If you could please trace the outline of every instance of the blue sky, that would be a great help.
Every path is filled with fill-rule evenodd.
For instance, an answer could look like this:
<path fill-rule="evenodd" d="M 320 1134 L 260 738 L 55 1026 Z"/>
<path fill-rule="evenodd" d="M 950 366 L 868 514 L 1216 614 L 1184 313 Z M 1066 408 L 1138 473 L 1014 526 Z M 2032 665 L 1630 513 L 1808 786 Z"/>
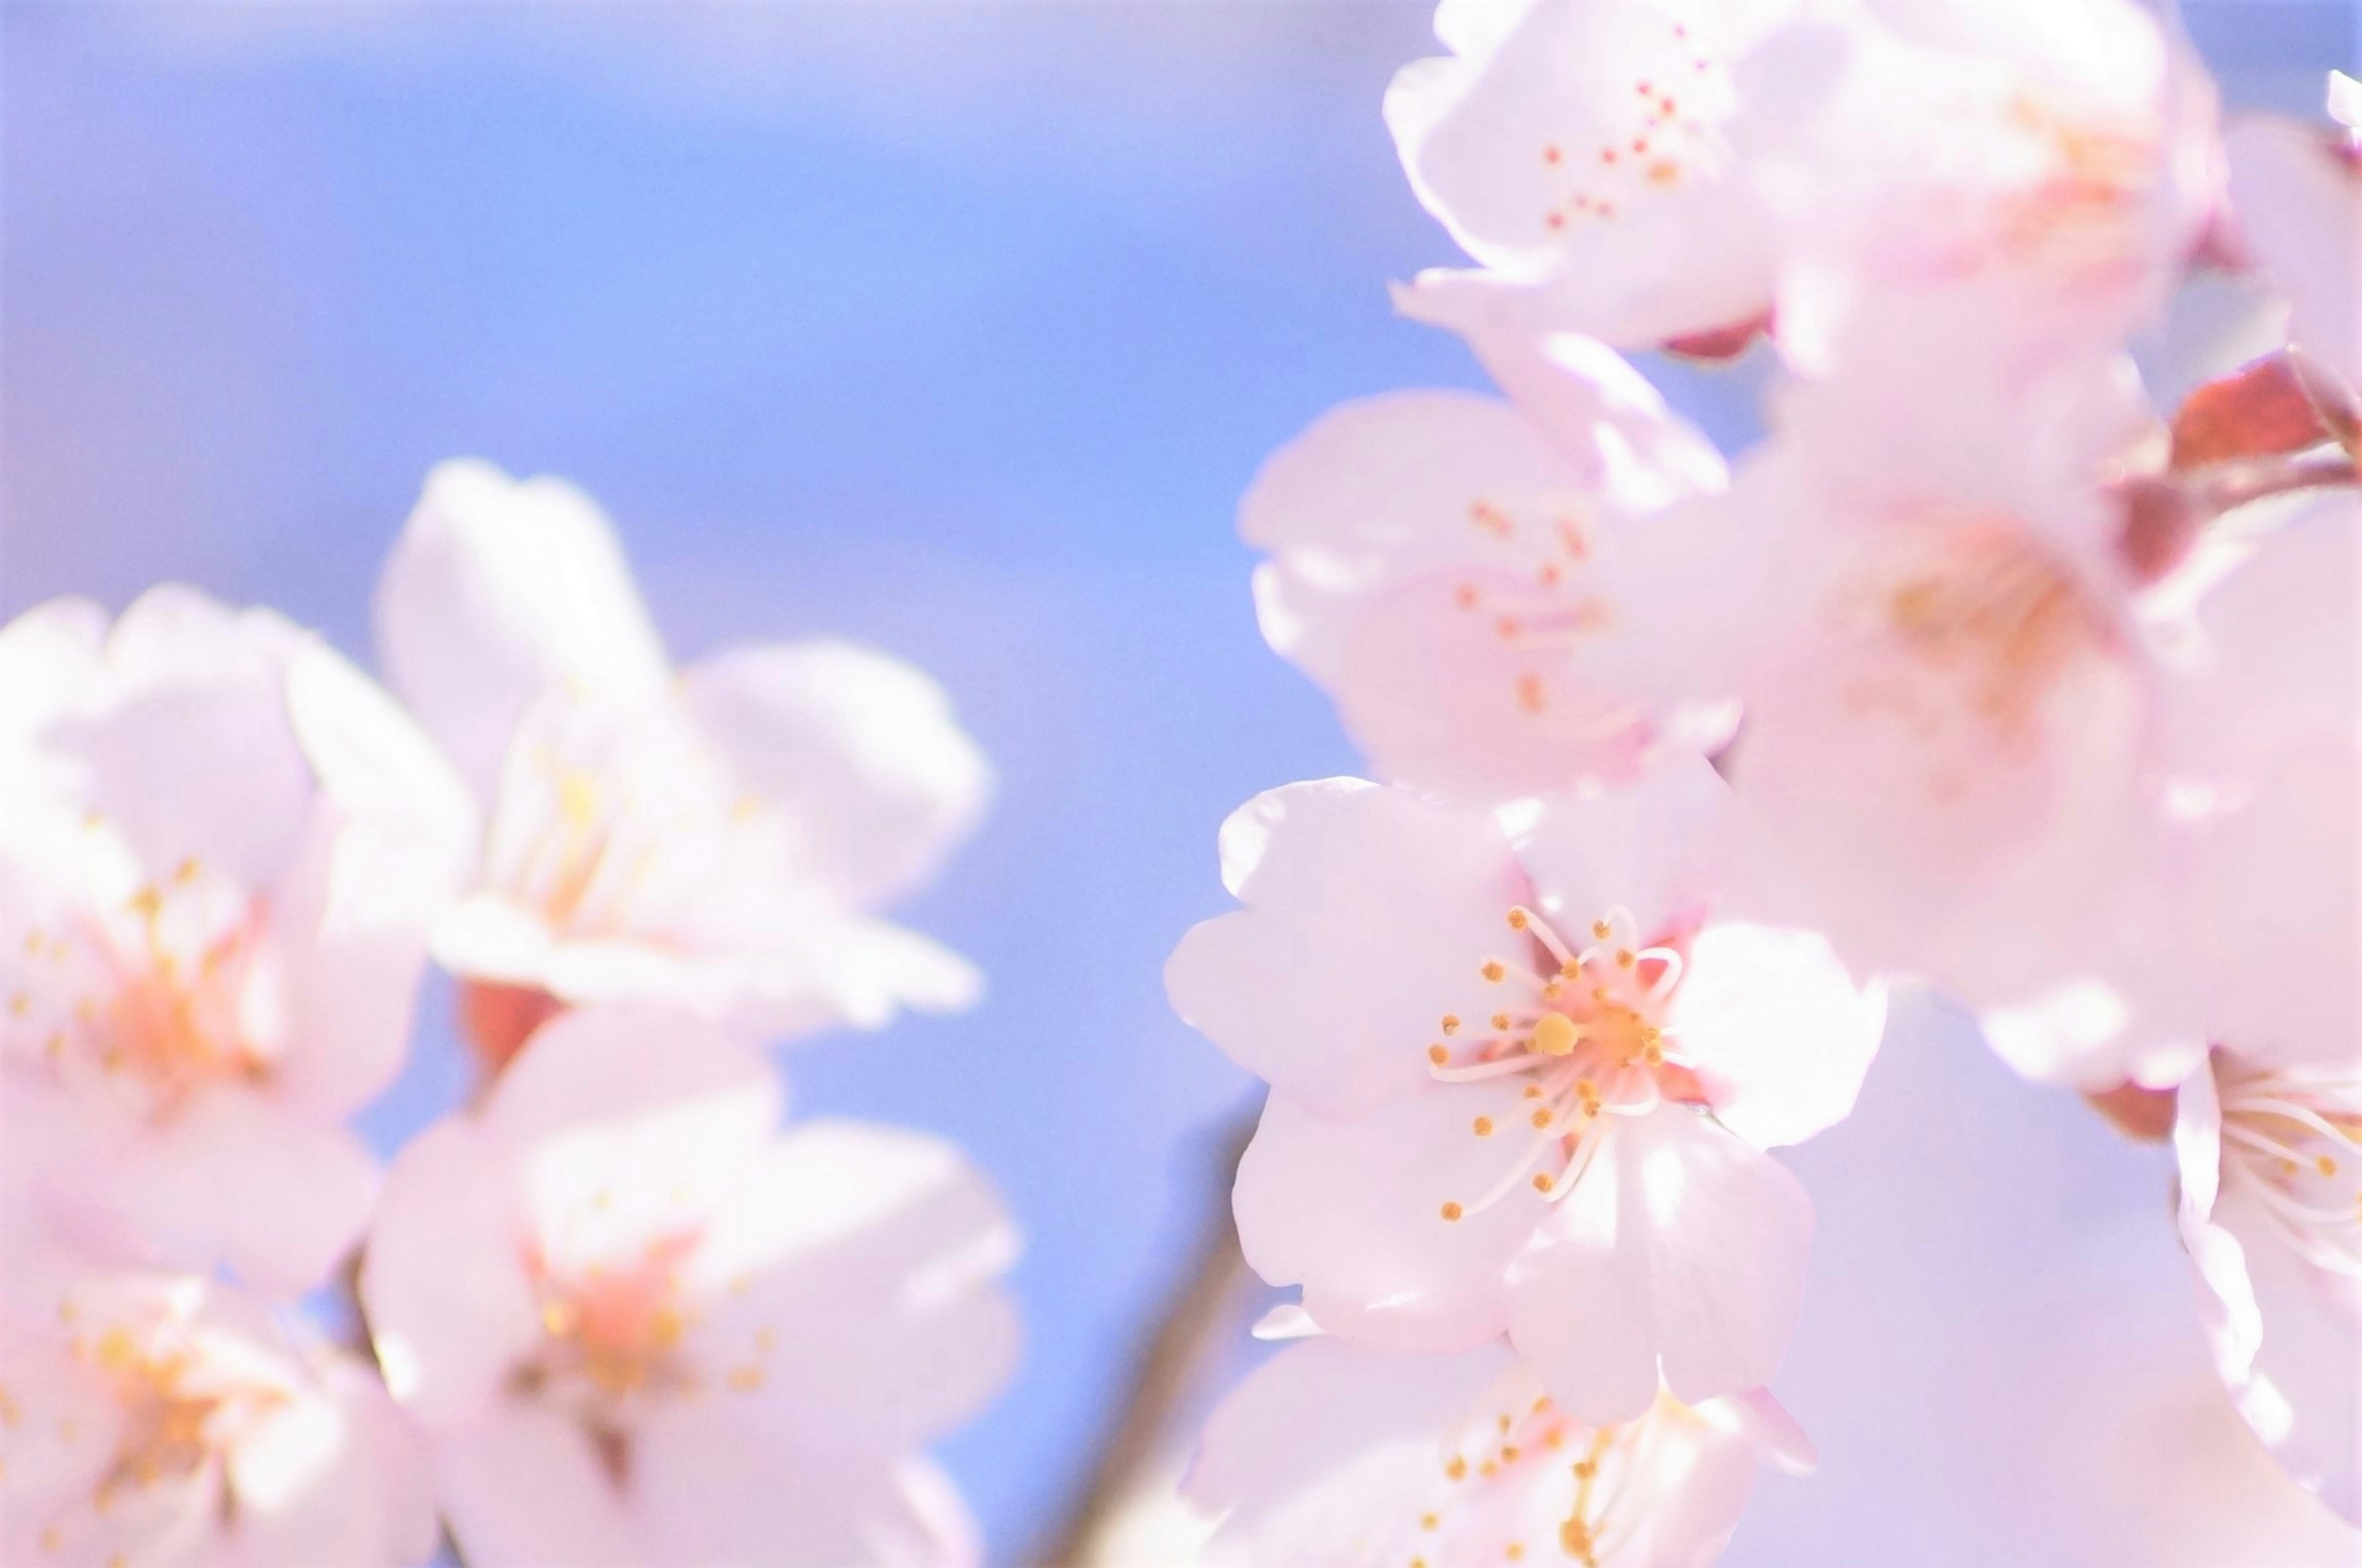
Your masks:
<path fill-rule="evenodd" d="M 1031 1236 L 1020 1277 L 1032 1344 L 1021 1384 L 944 1451 L 1007 1561 L 1021 1551 L 1076 1470 L 1201 1200 L 1188 1185 L 1206 1135 L 1252 1103 L 1249 1082 L 1167 1014 L 1158 968 L 1180 930 L 1220 907 L 1213 829 L 1257 789 L 1355 767 L 1327 705 L 1256 636 L 1231 509 L 1262 456 L 1337 400 L 1405 385 L 1480 383 L 1456 342 L 1390 316 L 1384 284 L 1451 255 L 1402 184 L 1376 106 L 1394 67 L 1427 50 L 1425 6 L 1396 4 L 253 6 L 5 5 L 0 22 L 0 612 L 73 591 L 116 604 L 167 577 L 284 609 L 365 658 L 374 570 L 432 461 L 465 452 L 581 482 L 614 514 L 675 652 L 821 632 L 869 641 L 936 673 L 999 770 L 999 800 L 985 829 L 907 915 L 981 962 L 993 991 L 975 1014 L 797 1047 L 788 1060 L 800 1108 L 874 1116 L 957 1138 L 1000 1183 Z M 2108 1141 L 2077 1107 L 2013 1083 L 1955 1029 L 1882 1060 L 1859 1119 L 1796 1155 L 1824 1210 L 1812 1308 L 1782 1387 L 1821 1439 L 1828 1471 L 1815 1484 L 1767 1483 L 1733 1562 L 2082 1562 L 2092 1476 L 1994 1452 L 1994 1424 L 2076 1447 L 2055 1358 L 2061 1336 L 2111 1376 L 2072 1400 L 2098 1444 L 2157 1419 L 2142 1390 L 2188 1385 L 2196 1348 L 2155 1158 Z M 2191 5 L 2189 21 L 2241 101 L 2310 111 L 2323 67 L 2355 63 L 2356 13 L 2343 4 Z M 392 1139 L 448 1101 L 458 1069 L 435 993 L 412 1074 L 370 1125 Z M 1741 385 L 1652 366 L 1675 400 L 1728 442 L 1752 431 Z"/>

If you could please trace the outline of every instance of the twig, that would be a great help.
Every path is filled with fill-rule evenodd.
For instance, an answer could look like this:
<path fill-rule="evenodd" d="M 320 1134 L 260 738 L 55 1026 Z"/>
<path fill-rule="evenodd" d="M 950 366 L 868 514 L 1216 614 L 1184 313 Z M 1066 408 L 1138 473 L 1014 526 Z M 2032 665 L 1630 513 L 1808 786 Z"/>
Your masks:
<path fill-rule="evenodd" d="M 1251 1277 L 1240 1248 L 1231 1209 L 1231 1189 L 1240 1156 L 1253 1131 L 1256 1116 L 1250 1114 L 1211 1138 L 1202 1190 L 1206 1198 L 1193 1256 L 1132 1366 L 1125 1395 L 1101 1442 L 1096 1446 L 1097 1460 L 1043 1551 L 1030 1560 L 1047 1568 L 1085 1568 L 1093 1562 L 1107 1530 L 1156 1468 L 1171 1427 L 1204 1365 L 1226 1347 Z"/>

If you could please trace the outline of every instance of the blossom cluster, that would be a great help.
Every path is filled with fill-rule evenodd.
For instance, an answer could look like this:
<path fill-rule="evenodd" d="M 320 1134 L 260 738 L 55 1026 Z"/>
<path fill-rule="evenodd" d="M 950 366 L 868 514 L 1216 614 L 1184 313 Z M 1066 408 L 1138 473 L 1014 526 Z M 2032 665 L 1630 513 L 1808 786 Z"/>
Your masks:
<path fill-rule="evenodd" d="M 965 960 L 877 912 L 926 876 L 981 812 L 989 772 L 933 681 L 897 660 L 830 640 L 743 647 L 673 668 L 604 517 L 573 487 L 460 461 L 436 468 L 382 571 L 374 613 L 386 689 L 280 615 L 160 586 L 112 619 L 81 600 L 41 604 L 0 633 L 0 1561 L 61 1568 L 392 1568 L 451 1547 L 468 1565 L 956 1564 L 977 1558 L 975 1528 L 923 1447 L 988 1399 L 1014 1360 L 1013 1226 L 988 1183 L 952 1146 L 908 1131 L 818 1118 L 783 1124 L 785 1083 L 763 1047 L 793 1032 L 966 1004 L 978 982 Z M 401 1074 L 429 961 L 448 974 L 478 1075 L 470 1102 L 418 1132 L 383 1169 L 349 1122 Z"/>
<path fill-rule="evenodd" d="M 1395 392 L 1335 408 L 1268 460 L 1241 507 L 1264 637 L 1327 691 L 1376 778 L 1289 784 L 1250 801 L 1220 831 L 1222 882 L 1242 907 L 1189 931 L 1166 969 L 1178 1012 L 1271 1089 L 1233 1192 L 1247 1261 L 1302 1300 L 1273 1331 L 1295 1336 L 1211 1417 L 1187 1490 L 1220 1521 L 1209 1562 L 1394 1567 L 1542 1560 L 1651 1568 L 1711 1562 L 1734 1529 L 1760 1459 L 1803 1471 L 1812 1451 L 1767 1391 L 1800 1310 L 1814 1217 L 1807 1193 L 1772 1154 L 1845 1118 L 1882 1038 L 1886 988 L 1907 981 L 1952 997 L 2019 1073 L 2070 1088 L 2177 1155 L 2180 1224 L 2217 1366 L 2247 1422 L 2298 1482 L 2362 1519 L 2362 1032 L 2356 741 L 2362 407 L 2362 87 L 2333 76 L 2329 126 L 2224 116 L 2189 42 L 2135 0 L 1440 0 L 1438 56 L 1402 69 L 1384 105 L 1412 191 L 1473 260 L 1397 289 L 1403 313 L 1462 335 L 1501 392 Z M 1626 351 L 1766 368 L 1765 437 L 1733 461 L 1665 405 Z M 2230 298 L 2245 333 L 2199 332 L 2200 305 Z"/>

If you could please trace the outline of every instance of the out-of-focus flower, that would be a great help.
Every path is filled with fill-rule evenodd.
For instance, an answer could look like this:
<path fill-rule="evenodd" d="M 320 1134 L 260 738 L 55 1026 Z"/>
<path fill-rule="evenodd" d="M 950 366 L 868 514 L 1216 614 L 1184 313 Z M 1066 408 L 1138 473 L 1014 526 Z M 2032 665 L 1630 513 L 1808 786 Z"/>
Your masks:
<path fill-rule="evenodd" d="M 396 1568 L 424 1561 L 435 1548 L 437 1519 L 424 1452 L 372 1372 L 353 1357 L 305 1341 L 255 1298 L 198 1276 L 72 1271 L 15 1259 L 0 1314 L 0 1559 L 23 1568 L 110 1568 L 167 1563 L 197 1568 Z"/>
<path fill-rule="evenodd" d="M 1944 347 L 1919 364 L 1947 378 L 1982 359 L 2006 381 L 2036 374 L 2061 358 L 2105 357 L 2164 304 L 2219 201 L 2223 179 L 2213 84 L 2191 53 L 2135 0 L 1893 0 L 1803 18 L 1765 40 L 1740 73 L 1749 111 L 1749 178 L 1763 208 L 1777 215 L 1778 339 L 1789 363 L 1815 375 L 1838 368 L 1864 342 L 1934 331 Z"/>
<path fill-rule="evenodd" d="M 1760 1386 L 1776 1366 L 1798 1306 L 1812 1214 L 1802 1187 L 1760 1148 L 1801 1140 L 1846 1115 L 1882 1032 L 1883 997 L 1860 992 L 1818 937 L 1716 918 L 1727 805 L 1724 785 L 1702 761 L 1671 761 L 1630 790 L 1548 799 L 1491 813 L 1346 778 L 1291 786 L 1257 798 L 1224 824 L 1224 883 L 1248 908 L 1195 927 L 1168 963 L 1167 988 L 1180 1014 L 1275 1088 L 1240 1171 L 1234 1204 L 1248 1260 L 1272 1283 L 1304 1285 L 1306 1307 L 1326 1330 L 1374 1349 L 1462 1351 L 1507 1332 L 1572 1414 L 1599 1423 L 1639 1416 L 1664 1380 L 1689 1401 Z"/>
<path fill-rule="evenodd" d="M 435 933 L 435 956 L 475 986 L 468 1016 L 501 1031 L 480 1043 L 501 1061 L 555 1005 L 616 999 L 662 1001 L 768 1034 L 844 1021 L 876 1027 L 900 1006 L 954 1009 L 972 1000 L 978 980 L 964 960 L 871 912 L 921 880 L 978 816 L 988 771 L 933 682 L 903 663 L 833 641 L 739 647 L 672 672 L 608 523 L 585 496 L 558 480 L 513 480 L 481 462 L 452 462 L 437 468 L 386 566 L 376 605 L 381 654 L 392 685 L 448 753 L 483 806 L 485 831 L 477 884 Z"/>
<path fill-rule="evenodd" d="M 1584 777 L 1627 777 L 1672 729 L 1701 742 L 1723 738 L 1710 722 L 1656 725 L 1628 702 L 1598 693 L 1584 678 L 1585 649 L 1600 637 L 1624 635 L 1611 574 L 1618 535 L 1672 501 L 1722 488 L 1724 467 L 1709 442 L 1667 411 L 1651 387 L 1610 350 L 1589 339 L 1562 337 L 1545 345 L 1494 342 L 1496 358 L 1522 352 L 1528 363 L 1505 367 L 1522 403 L 1443 391 L 1385 394 L 1334 409 L 1268 461 L 1242 502 L 1240 527 L 1247 541 L 1272 553 L 1254 580 L 1265 637 L 1334 694 L 1345 722 L 1380 775 L 1484 800 L 1567 788 Z"/>
<path fill-rule="evenodd" d="M 365 1224 L 375 1162 L 341 1123 L 388 1083 L 402 1061 L 429 924 L 456 886 L 471 832 L 466 797 L 435 752 L 385 696 L 318 640 L 266 611 L 232 612 L 190 590 L 165 587 L 141 597 L 110 628 L 95 607 L 66 601 L 29 612 L 0 635 L 0 770 L 10 776 L 0 847 L 0 1139 L 11 1143 L 9 1201 L 29 1206 L 50 1232 L 98 1256 L 204 1270 L 223 1262 L 257 1287 L 301 1290 L 321 1277 Z"/>
<path fill-rule="evenodd" d="M 2180 1088 L 2174 1141 L 2180 1167 L 2180 1228 L 2202 1286 L 2205 1324 L 2218 1370 L 2235 1394 L 2241 1414 L 2292 1476 L 2351 1521 L 2362 1522 L 2362 1057 L 2314 1064 L 2251 1061 L 2223 1050 Z M 2352 1012 L 2355 977 L 2349 967 L 2344 990 L 2328 1006 Z"/>
<path fill-rule="evenodd" d="M 2011 403 L 1974 399 L 1915 422 L 1896 414 L 1850 371 L 1787 398 L 1779 439 L 1743 469 L 1729 496 L 1680 507 L 1629 540 L 1623 562 L 1628 602 L 1653 635 L 1602 680 L 1655 701 L 1736 696 L 1746 713 L 1731 767 L 1748 819 L 1755 889 L 1776 916 L 1823 931 L 1857 969 L 1925 974 L 1955 988 L 1981 1011 L 2007 1010 L 2004 1032 L 2031 1060 L 2052 1034 L 2121 1039 L 2124 1002 L 2106 978 L 2171 929 L 2171 852 L 2153 790 L 2162 744 L 2166 668 L 2141 583 L 2116 553 L 2122 513 L 2098 480 L 2132 426 L 2125 386 L 2110 375 L 2074 375 Z M 2169 1084 L 2191 1065 L 2187 1055 L 2159 1070 Z"/>
<path fill-rule="evenodd" d="M 1785 1413 L 1760 1390 L 1686 1406 L 1663 1390 L 1633 1419 L 1598 1427 L 1570 1418 L 1546 1392 L 1540 1377 L 1498 1343 L 1445 1356 L 1370 1354 L 1327 1338 L 1286 1348 L 1233 1391 L 1210 1419 L 1186 1488 L 1198 1505 L 1226 1517 L 1202 1559 L 1212 1568 L 1443 1568 L 1450 1564 L 1570 1562 L 1586 1568 L 1703 1568 L 1720 1553 L 1751 1491 L 1759 1462 L 1768 1459 L 1796 1474 L 1812 1468 L 1811 1450 Z"/>
<path fill-rule="evenodd" d="M 1810 8 L 1810 0 L 1745 0 L 1734 5 L 1659 0 L 1444 0 L 1435 14 L 1436 34 L 1452 54 L 1413 63 L 1399 72 L 1385 96 L 1385 116 L 1415 192 L 1485 271 L 1485 284 L 1516 293 L 1538 326 L 1590 334 L 1624 348 L 1722 331 L 1760 319 L 1772 305 L 1775 275 L 1769 222 L 1735 171 L 1729 125 L 1741 107 L 1733 65 L 1764 33 Z"/>
<path fill-rule="evenodd" d="M 462 1551 L 474 1568 L 523 1564 L 947 1564 L 975 1556 L 965 1512 L 917 1447 L 973 1410 L 1005 1375 L 1016 1347 L 1013 1309 L 994 1282 L 1014 1253 L 1015 1235 L 996 1198 L 951 1148 L 916 1134 L 822 1121 L 778 1135 L 779 1081 L 759 1056 L 685 1015 L 598 1007 L 547 1022 L 497 1083 L 480 1113 L 436 1125 L 407 1148 L 389 1174 L 360 1286 L 389 1385 L 432 1438 L 443 1505 Z"/>
<path fill-rule="evenodd" d="M 2362 93 L 2353 80 L 2333 72 L 2329 111 L 2344 124 L 2339 132 L 2258 116 L 2238 121 L 2225 134 L 2231 188 L 2240 230 L 2268 278 L 2290 296 L 2290 339 L 2315 364 L 2342 379 L 2349 393 L 2362 394 L 2362 153 L 2356 146 L 2356 100 Z"/>

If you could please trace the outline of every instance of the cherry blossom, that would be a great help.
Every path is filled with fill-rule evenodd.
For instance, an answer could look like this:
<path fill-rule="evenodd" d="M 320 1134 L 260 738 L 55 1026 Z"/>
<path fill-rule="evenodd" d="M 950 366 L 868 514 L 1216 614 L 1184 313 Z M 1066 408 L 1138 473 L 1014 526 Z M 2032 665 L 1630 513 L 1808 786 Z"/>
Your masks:
<path fill-rule="evenodd" d="M 966 1005 L 979 982 L 963 959 L 872 912 L 922 880 L 980 812 L 988 772 L 933 681 L 898 660 L 830 641 L 735 647 L 673 673 L 608 523 L 582 493 L 552 478 L 514 481 L 481 462 L 439 466 L 388 561 L 376 601 L 381 653 L 392 684 L 446 749 L 481 804 L 485 826 L 476 885 L 435 933 L 435 956 L 472 983 L 468 1016 L 498 1031 L 481 1043 L 499 1060 L 556 1004 L 635 999 L 668 1002 L 770 1034 L 844 1021 L 875 1028 L 903 1005 L 939 1010 Z"/>
<path fill-rule="evenodd" d="M 423 1450 L 372 1372 L 354 1357 L 316 1343 L 255 1297 L 198 1276 L 79 1270 L 15 1259 L 0 1319 L 0 1558 L 26 1568 L 95 1568 L 166 1563 L 246 1568 L 393 1568 L 423 1561 L 434 1551 L 437 1521 Z"/>
<path fill-rule="evenodd" d="M 1919 361 L 1949 373 L 1985 359 L 2004 378 L 2033 375 L 2059 359 L 2108 355 L 2161 308 L 2219 203 L 2223 175 L 2213 86 L 2186 47 L 2135 0 L 1893 0 L 1799 19 L 1760 43 L 1741 75 L 1749 105 L 1749 178 L 1761 207 L 1774 215 L 1779 276 L 1774 308 L 1783 356 L 1810 374 L 1828 373 L 1866 343 L 1936 330 L 1944 349 Z"/>
<path fill-rule="evenodd" d="M 1376 1568 L 1465 1563 L 1568 1562 L 1587 1568 L 1701 1568 L 1719 1556 L 1765 1459 L 1798 1474 L 1813 1467 L 1810 1447 L 1770 1396 L 1759 1390 L 1686 1406 L 1665 1391 L 1632 1419 L 1595 1427 L 1572 1418 L 1551 1397 L 1538 1375 L 1498 1343 L 1444 1356 L 1373 1355 L 1328 1338 L 1287 1347 L 1234 1390 L 1210 1418 L 1186 1487 L 1195 1503 L 1224 1517 L 1202 1560 L 1210 1568 Z"/>
<path fill-rule="evenodd" d="M 429 924 L 457 883 L 469 829 L 465 795 L 391 701 L 323 644 L 266 611 L 233 612 L 185 588 L 149 592 L 109 626 L 96 608 L 66 601 L 32 611 L 0 635 L 1 744 L 17 794 L 0 829 L 0 1121 L 22 1191 L 51 1233 L 100 1256 L 204 1269 L 222 1262 L 258 1287 L 299 1289 L 318 1280 L 366 1223 L 375 1162 L 342 1122 L 389 1082 L 402 1062 Z"/>
<path fill-rule="evenodd" d="M 688 1015 L 602 1006 L 546 1022 L 474 1114 L 441 1122 L 414 1141 L 392 1166 L 367 1253 L 360 1288 L 390 1386 L 433 1441 L 440 1497 L 462 1553 L 474 1568 L 525 1563 L 950 1563 L 974 1559 L 972 1530 L 945 1482 L 915 1451 L 977 1407 L 1006 1373 L 1016 1347 L 1012 1307 L 996 1285 L 1016 1245 L 998 1200 L 950 1147 L 919 1134 L 817 1121 L 779 1135 L 780 1083 L 757 1055 Z"/>
<path fill-rule="evenodd" d="M 2224 1051 L 2181 1086 L 2174 1139 L 2180 1169 L 2180 1226 L 2202 1286 L 2205 1324 L 2218 1369 L 2236 1397 L 2241 1414 L 2295 1478 L 2350 1520 L 2362 1522 L 2362 1057 L 2318 1066 L 2257 1063 Z M 2351 1014 L 2354 990 L 2351 970 L 2339 1008 Z"/>
<path fill-rule="evenodd" d="M 2241 233 L 2268 277 L 2290 296 L 2290 337 L 2316 365 L 2342 379 L 2349 393 L 2362 392 L 2362 156 L 2356 144 L 2357 87 L 2352 79 L 2333 73 L 2329 111 L 2342 122 L 2339 132 L 2260 116 L 2235 122 L 2225 134 L 2231 188 Z"/>
<path fill-rule="evenodd" d="M 1958 989 L 1979 1011 L 2001 1014 L 2021 1065 L 2053 1049 L 2040 1035 L 2123 1038 L 2122 968 L 2171 933 L 2176 857 L 2158 789 L 2176 625 L 2116 550 L 2124 512 L 2100 481 L 2140 424 L 2129 385 L 2110 370 L 2047 381 L 2015 402 L 1970 395 L 1937 413 L 1899 412 L 1851 371 L 1790 392 L 1779 407 L 1779 437 L 1743 467 L 1728 497 L 1684 504 L 1628 540 L 1622 565 L 1628 611 L 1652 628 L 1646 648 L 1600 679 L 1649 702 L 1735 696 L 1746 717 L 1730 765 L 1749 825 L 1751 883 L 1766 911 L 1825 933 L 1856 969 L 1923 974 Z M 2191 1059 L 2160 1066 L 2169 1084 Z"/>
<path fill-rule="evenodd" d="M 1247 1258 L 1273 1284 L 1303 1284 L 1306 1308 L 1327 1331 L 1373 1349 L 1462 1351 L 1507 1332 L 1570 1413 L 1593 1422 L 1624 1421 L 1647 1408 L 1662 1376 L 1691 1402 L 1761 1385 L 1776 1364 L 1796 1312 L 1812 1214 L 1803 1188 L 1760 1148 L 1802 1140 L 1846 1115 L 1883 1024 L 1882 996 L 1859 992 L 1819 937 L 1718 917 L 1728 801 L 1710 767 L 1675 759 L 1628 790 L 1550 798 L 1487 812 L 1346 778 L 1269 791 L 1235 813 L 1221 833 L 1224 883 L 1248 908 L 1195 927 L 1167 964 L 1167 988 L 1179 1013 L 1274 1088 L 1239 1175 L 1234 1204 Z"/>
<path fill-rule="evenodd" d="M 1273 558 L 1256 572 L 1256 601 L 1266 638 L 1334 693 L 1345 722 L 1380 773 L 1481 800 L 1564 787 L 1585 776 L 1625 777 L 1668 738 L 1709 744 L 1723 734 L 1709 713 L 1656 725 L 1632 705 L 1593 690 L 1583 675 L 1586 646 L 1618 631 L 1611 570 L 1618 535 L 1670 502 L 1722 487 L 1721 459 L 1626 363 L 1595 341 L 1569 337 L 1535 346 L 1480 332 L 1522 403 L 1441 390 L 1376 396 L 1333 410 L 1267 462 L 1242 504 L 1241 533 Z"/>
<path fill-rule="evenodd" d="M 1406 66 L 1386 93 L 1385 116 L 1414 191 L 1485 273 L 1536 325 L 1593 335 L 1622 348 L 1723 331 L 1762 317 L 1773 302 L 1775 271 L 1770 222 L 1734 170 L 1739 159 L 1729 134 L 1741 103 L 1733 66 L 1766 31 L 1810 8 L 1807 0 L 1444 0 L 1435 14 L 1436 35 L 1452 53 Z"/>

